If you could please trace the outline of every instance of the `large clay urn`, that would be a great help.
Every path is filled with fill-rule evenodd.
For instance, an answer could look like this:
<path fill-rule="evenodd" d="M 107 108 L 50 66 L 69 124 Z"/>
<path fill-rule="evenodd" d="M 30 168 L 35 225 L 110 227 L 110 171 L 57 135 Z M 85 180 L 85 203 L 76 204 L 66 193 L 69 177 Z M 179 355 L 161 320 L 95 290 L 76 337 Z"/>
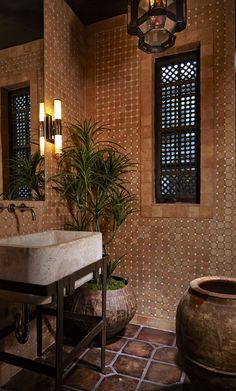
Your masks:
<path fill-rule="evenodd" d="M 214 277 L 202 277 L 192 281 L 189 288 L 182 297 L 177 310 L 176 324 L 177 344 L 182 365 L 189 378 L 195 390 L 231 391 L 236 390 L 236 278 Z"/>
<path fill-rule="evenodd" d="M 134 293 L 127 280 L 126 279 L 124 288 L 112 290 L 107 290 L 106 310 L 107 328 L 107 332 L 106 334 L 108 339 L 114 336 L 124 328 L 134 316 L 137 308 L 136 299 Z M 101 291 L 82 287 L 81 287 L 76 290 L 76 292 L 67 303 L 66 306 L 69 310 L 81 315 L 97 316 L 101 317 L 102 313 L 102 296 Z M 90 319 L 90 322 L 82 321 L 74 321 L 75 325 L 80 329 L 87 332 L 90 329 L 96 325 L 96 320 L 94 324 Z M 113 277 L 117 279 L 122 279 L 118 277 Z"/>

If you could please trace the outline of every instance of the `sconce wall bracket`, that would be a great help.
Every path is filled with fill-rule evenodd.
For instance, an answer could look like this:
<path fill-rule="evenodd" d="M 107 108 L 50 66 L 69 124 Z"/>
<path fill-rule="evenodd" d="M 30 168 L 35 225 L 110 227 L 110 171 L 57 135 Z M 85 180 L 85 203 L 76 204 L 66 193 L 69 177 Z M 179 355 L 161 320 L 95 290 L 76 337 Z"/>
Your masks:
<path fill-rule="evenodd" d="M 53 120 L 51 115 L 47 114 L 46 113 L 45 120 L 45 132 L 46 140 L 49 142 L 54 143 L 54 137 L 53 124 Z"/>

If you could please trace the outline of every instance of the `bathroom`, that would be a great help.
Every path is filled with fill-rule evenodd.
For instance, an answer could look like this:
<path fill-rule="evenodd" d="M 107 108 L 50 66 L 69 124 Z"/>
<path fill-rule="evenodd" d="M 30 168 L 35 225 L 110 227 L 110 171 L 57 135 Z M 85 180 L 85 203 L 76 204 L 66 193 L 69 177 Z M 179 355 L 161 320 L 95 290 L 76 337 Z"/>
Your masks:
<path fill-rule="evenodd" d="M 128 387 L 135 390 L 188 389 L 189 385 L 183 372 L 176 372 L 178 367 L 171 363 L 174 373 L 174 380 L 157 380 L 154 375 L 145 380 L 144 360 L 150 361 L 156 352 L 157 346 L 151 337 L 153 330 L 166 331 L 163 346 L 171 346 L 176 351 L 174 339 L 176 312 L 179 301 L 192 280 L 204 276 L 235 277 L 236 268 L 235 155 L 235 2 L 231 0 L 218 1 L 187 0 L 187 28 L 177 33 L 174 46 L 161 54 L 162 57 L 198 50 L 200 45 L 201 90 L 199 119 L 201 131 L 200 156 L 200 202 L 155 202 L 155 139 L 153 128 L 155 114 L 153 85 L 155 56 L 138 49 L 137 37 L 127 34 L 126 0 L 122 11 L 108 14 L 101 20 L 84 24 L 75 14 L 65 0 L 43 0 L 43 32 L 34 41 L 0 50 L 1 87 L 29 82 L 31 99 L 31 128 L 37 137 L 39 127 L 38 116 L 39 103 L 43 100 L 46 113 L 53 115 L 53 101 L 60 98 L 62 107 L 62 136 L 64 145 L 68 136 L 66 125 L 76 120 L 92 119 L 108 126 L 111 140 L 121 145 L 137 164 L 137 169 L 130 174 L 130 191 L 136 195 L 136 211 L 129 216 L 117 233 L 111 249 L 111 254 L 126 254 L 118 272 L 128 279 L 137 300 L 137 311 L 122 339 L 126 344 L 142 333 L 147 337 L 138 339 L 138 344 L 151 344 L 152 352 L 145 358 L 138 354 L 140 360 L 139 375 L 129 373 L 124 376 L 123 369 L 116 370 L 122 388 Z M 21 206 L 22 201 L 17 200 L 1 199 L 0 204 L 1 227 L 0 238 L 52 230 L 62 230 L 69 217 L 66 205 L 52 188 L 49 178 L 57 172 L 59 158 L 54 151 L 54 145 L 46 140 L 44 163 L 45 167 L 45 190 L 44 199 L 23 201 L 27 209 L 18 208 L 9 214 L 9 205 Z M 83 366 L 85 381 L 79 375 L 65 385 L 64 390 L 119 390 L 119 382 L 109 383 L 111 375 L 102 389 L 103 375 Z M 35 358 L 35 325 L 33 320 L 30 324 L 29 342 L 22 346 L 17 343 L 13 334 L 4 339 L 4 346 L 10 351 Z M 15 304 L 8 305 L 2 300 L 0 304 L 1 318 L 0 324 L 3 329 L 9 326 L 17 309 Z M 1 363 L 0 368 L 0 385 L 6 384 L 17 372 L 16 367 Z M 4 115 L 1 111 L 1 192 L 4 185 Z M 42 332 L 45 346 L 49 346 L 53 340 L 53 324 L 47 318 Z M 9 389 L 24 390 L 37 390 L 36 386 L 22 386 L 30 380 L 28 375 Z M 118 350 L 122 354 L 124 348 L 118 341 L 116 346 L 108 348 L 108 356 L 113 365 Z M 52 383 L 39 383 L 38 387 L 49 391 Z M 96 15 L 97 10 L 91 10 L 91 15 Z M 131 353 L 126 356 L 136 357 L 136 353 Z M 33 219 L 31 208 L 36 215 Z M 91 8 L 96 5 L 91 0 Z"/>

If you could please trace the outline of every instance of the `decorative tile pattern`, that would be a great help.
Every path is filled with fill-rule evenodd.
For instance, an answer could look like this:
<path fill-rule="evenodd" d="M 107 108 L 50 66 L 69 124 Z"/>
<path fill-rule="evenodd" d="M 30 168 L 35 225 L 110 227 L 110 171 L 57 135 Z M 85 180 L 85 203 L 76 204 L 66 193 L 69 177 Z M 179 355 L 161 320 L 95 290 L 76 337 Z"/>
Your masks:
<path fill-rule="evenodd" d="M 123 350 L 123 353 L 140 357 L 144 358 L 148 358 L 151 356 L 153 349 L 153 347 L 149 344 L 144 342 L 138 341 L 129 341 Z"/>
<path fill-rule="evenodd" d="M 155 354 L 153 358 L 154 360 L 163 361 L 163 362 L 176 364 L 177 362 L 177 348 L 175 347 L 162 347 L 158 349 L 157 349 Z"/>
<path fill-rule="evenodd" d="M 145 360 L 137 358 L 129 357 L 124 355 L 120 355 L 115 362 L 113 366 L 117 373 L 122 374 L 123 374 L 138 378 L 142 376 L 144 369 L 145 368 L 147 363 Z"/>
<path fill-rule="evenodd" d="M 193 278 L 208 274 L 232 276 L 236 274 L 236 222 L 235 187 L 235 102 L 234 63 L 235 39 L 233 29 L 235 25 L 235 5 L 233 1 L 221 0 L 204 1 L 200 0 L 188 0 L 188 28 L 183 34 L 187 33 L 192 41 L 196 40 L 196 31 L 205 31 L 205 26 L 213 31 L 214 45 L 205 49 L 206 62 L 209 50 L 214 50 L 214 107 L 206 106 L 203 114 L 206 122 L 209 113 L 214 115 L 214 154 L 210 153 L 207 145 L 202 152 L 206 157 L 206 161 L 215 160 L 216 175 L 214 180 L 210 171 L 205 171 L 204 182 L 214 182 L 216 190 L 214 217 L 204 220 L 193 214 L 191 218 L 174 218 L 158 216 L 154 218 L 144 218 L 138 213 L 131 216 L 118 233 L 112 252 L 118 254 L 127 254 L 120 270 L 128 278 L 135 290 L 138 301 L 138 314 L 136 318 L 144 324 L 160 325 L 165 323 L 173 327 L 177 304 L 183 292 Z M 111 126 L 110 138 L 125 147 L 135 161 L 140 162 L 141 149 L 146 155 L 147 166 L 152 164 L 148 151 L 152 145 L 141 137 L 140 122 L 140 53 L 137 47 L 137 39 L 126 34 L 126 17 L 119 17 L 84 28 L 63 0 L 45 0 L 45 99 L 48 112 L 52 109 L 53 98 L 61 98 L 63 102 L 63 121 L 68 122 L 75 118 L 94 117 Z M 21 214 L 20 219 L 20 232 L 24 233 L 62 227 L 69 215 L 47 182 L 46 202 L 31 203 L 35 208 L 37 219 L 33 224 L 30 214 Z M 17 234 L 15 217 L 2 211 L 0 237 Z M 140 200 L 141 186 L 141 175 L 150 180 L 147 173 L 139 164 L 138 173 L 130 175 L 131 190 L 135 192 Z M 46 179 L 56 171 L 57 162 L 48 144 L 46 156 Z M 148 131 L 144 122 L 150 118 L 142 118 L 143 127 L 142 136 Z M 208 88 L 207 77 L 201 88 Z M 148 193 L 144 196 L 152 201 L 152 195 Z M 15 343 L 13 339 L 9 343 L 12 348 Z M 85 46 L 85 37 L 90 46 Z M 149 68 L 147 73 L 151 73 L 153 69 Z M 144 99 L 145 105 L 151 103 Z M 201 136 L 208 137 L 208 132 Z"/>
<path fill-rule="evenodd" d="M 147 327 L 143 327 L 137 338 L 146 341 L 151 342 L 155 344 L 163 344 L 171 346 L 173 345 L 175 337 L 174 333 L 166 331 L 162 331 L 162 330 L 157 331 L 156 329 Z"/>
<path fill-rule="evenodd" d="M 174 322 L 177 305 L 190 280 L 205 275 L 216 275 L 235 276 L 236 266 L 234 260 L 236 253 L 235 161 L 235 88 L 234 81 L 235 19 L 235 2 L 215 0 L 208 2 L 200 0 L 189 0 L 188 5 L 188 28 L 177 35 L 177 41 L 183 36 L 188 37 L 188 42 L 197 43 L 199 34 L 213 40 L 213 45 L 206 43 L 201 51 L 207 69 L 206 76 L 202 82 L 202 91 L 209 91 L 209 79 L 207 75 L 213 71 L 214 77 L 214 93 L 203 108 L 201 115 L 205 131 L 200 137 L 204 138 L 202 177 L 204 184 L 204 207 L 201 213 L 208 215 L 209 210 L 213 211 L 213 217 L 203 218 L 193 205 L 188 216 L 184 218 L 182 205 L 178 205 L 179 216 L 171 217 L 159 215 L 155 217 L 141 217 L 139 213 L 132 215 L 119 231 L 113 247 L 112 255 L 127 254 L 119 271 L 129 279 L 135 290 L 138 300 L 138 311 L 136 321 L 143 324 L 174 328 Z M 95 91 L 93 96 L 90 92 L 87 115 L 95 117 L 111 127 L 110 138 L 123 146 L 139 164 L 139 174 L 132 173 L 129 178 L 131 182 L 130 188 L 137 194 L 139 207 L 140 194 L 143 190 L 141 182 L 151 182 L 152 163 L 151 152 L 153 148 L 152 141 L 145 136 L 150 133 L 150 123 L 154 122 L 150 116 L 139 118 L 143 107 L 152 106 L 151 91 L 144 89 L 141 83 L 141 61 L 144 56 L 150 58 L 150 65 L 146 66 L 145 75 L 152 80 L 152 56 L 140 52 L 137 48 L 137 38 L 126 35 L 126 19 L 119 17 L 95 25 L 89 28 L 90 59 L 89 68 L 90 91 Z M 148 203 L 153 204 L 152 191 L 142 195 Z M 209 134 L 209 117 L 214 119 L 213 134 Z M 145 168 L 140 162 L 140 153 L 145 156 Z M 212 189 L 215 189 L 215 197 L 212 198 Z M 209 168 L 215 165 L 215 171 Z M 215 198 L 215 207 L 211 202 Z"/>
<path fill-rule="evenodd" d="M 118 375 L 114 375 L 103 379 L 103 380 L 98 388 L 99 391 L 135 391 L 138 383 L 138 381 L 134 379 L 128 378 Z"/>
<path fill-rule="evenodd" d="M 148 380 L 153 382 L 157 382 L 163 384 L 169 384 L 176 383 L 180 382 L 181 376 L 181 372 L 177 367 L 173 368 L 173 367 L 167 364 L 152 362 L 149 368 L 145 377 L 145 380 Z"/>
<path fill-rule="evenodd" d="M 44 44 L 40 41 L 40 45 L 36 43 L 36 51 L 34 42 L 24 45 L 23 54 L 20 48 L 6 49 L 0 53 L 0 64 L 1 76 L 5 72 L 28 72 L 32 69 L 38 74 L 39 85 L 38 100 L 44 97 L 46 112 L 52 113 L 53 100 L 59 97 L 62 101 L 63 125 L 63 143 L 66 138 L 66 124 L 77 118 L 85 117 L 85 62 L 84 27 L 64 0 L 44 0 Z M 67 210 L 55 192 L 51 190 L 48 177 L 56 173 L 58 161 L 54 154 L 52 145 L 48 142 L 45 157 L 46 179 L 46 194 L 44 202 L 39 201 L 35 202 L 31 201 L 26 203 L 35 208 L 36 221 L 32 222 L 31 213 L 18 213 L 20 234 L 35 232 L 56 228 L 63 229 L 68 216 Z M 2 210 L 1 214 L 1 222 L 0 237 L 4 237 L 18 234 L 17 227 L 17 222 L 14 215 Z M 30 343 L 19 347 L 14 336 L 10 336 L 5 342 L 5 348 L 13 352 L 18 351 L 27 356 L 35 357 L 35 343 Z M 4 382 L 17 370 L 14 366 L 0 365 L 0 383 Z M 12 309 L 2 303 L 1 308 L 5 323 L 14 321 L 14 314 L 16 310 L 16 306 Z M 46 346 L 52 342 L 52 321 L 49 332 L 46 326 L 44 342 Z M 1 204 L 8 205 L 10 201 L 4 200 Z M 14 50 L 15 54 L 14 59 L 10 54 Z M 9 63 L 3 56 L 8 57 Z M 32 327 L 31 333 L 35 332 Z M 36 121 L 38 124 L 38 113 Z"/>
<path fill-rule="evenodd" d="M 97 346 L 97 342 L 91 344 L 91 346 L 78 357 L 78 361 L 66 369 L 66 375 L 64 379 L 64 386 L 63 391 L 126 391 L 166 391 L 170 390 L 177 391 L 187 391 L 190 386 L 186 379 L 185 375 L 175 362 L 175 357 L 177 350 L 176 346 L 171 347 L 164 344 L 155 344 L 155 342 L 142 342 L 141 338 L 149 333 L 147 327 L 129 325 L 125 330 L 123 334 L 129 334 L 132 329 L 136 329 L 135 336 L 124 336 L 119 339 L 123 342 L 117 351 L 117 345 L 109 344 L 106 353 L 106 363 L 105 374 L 100 373 L 100 350 Z M 44 391 L 52 391 L 52 381 L 42 376 L 34 374 L 30 377 L 28 371 L 20 371 L 5 387 L 6 390 L 23 391 L 22 384 L 25 386 L 27 376 L 27 382 L 28 386 L 27 391 L 40 390 L 40 386 Z M 170 333 L 162 330 L 154 329 L 150 329 L 153 341 L 160 338 L 160 334 L 163 341 L 168 341 Z M 45 352 L 45 360 L 52 360 L 55 355 L 55 350 L 51 348 Z"/>

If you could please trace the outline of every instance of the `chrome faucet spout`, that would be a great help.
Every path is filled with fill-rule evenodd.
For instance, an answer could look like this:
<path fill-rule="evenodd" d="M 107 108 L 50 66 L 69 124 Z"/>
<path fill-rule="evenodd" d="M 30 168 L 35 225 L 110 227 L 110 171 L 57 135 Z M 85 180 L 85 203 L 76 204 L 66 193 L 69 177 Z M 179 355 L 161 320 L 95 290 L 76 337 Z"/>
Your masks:
<path fill-rule="evenodd" d="M 36 219 L 36 215 L 34 210 L 33 207 L 30 207 L 23 203 L 18 206 L 17 207 L 21 212 L 28 211 L 30 211 L 31 212 L 32 220 L 33 221 L 37 220 Z"/>
<path fill-rule="evenodd" d="M 32 221 L 36 221 L 36 214 L 33 208 L 30 208 L 32 217 Z"/>

